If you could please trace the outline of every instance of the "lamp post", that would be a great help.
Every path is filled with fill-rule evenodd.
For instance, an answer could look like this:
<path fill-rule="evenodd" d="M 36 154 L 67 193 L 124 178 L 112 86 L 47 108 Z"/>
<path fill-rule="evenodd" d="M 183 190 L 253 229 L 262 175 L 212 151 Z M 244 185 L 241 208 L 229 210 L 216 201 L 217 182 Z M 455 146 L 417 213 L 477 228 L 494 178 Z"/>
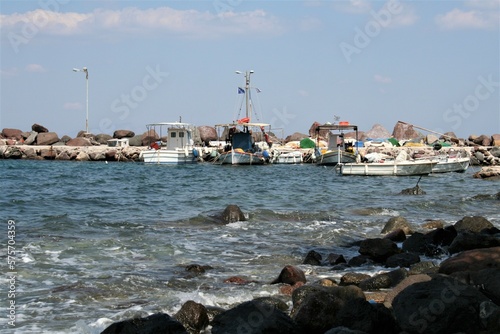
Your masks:
<path fill-rule="evenodd" d="M 246 117 L 249 118 L 249 98 L 250 80 L 250 75 L 254 73 L 254 71 L 252 70 L 245 72 L 245 92 L 246 110 Z M 238 74 L 242 74 L 244 72 L 240 71 L 235 71 L 237 75 Z"/>
<path fill-rule="evenodd" d="M 88 134 L 88 114 L 89 116 L 88 109 L 88 71 L 87 67 L 83 67 L 82 69 L 74 68 L 73 69 L 74 72 L 84 72 L 86 75 L 86 124 L 85 133 Z"/>

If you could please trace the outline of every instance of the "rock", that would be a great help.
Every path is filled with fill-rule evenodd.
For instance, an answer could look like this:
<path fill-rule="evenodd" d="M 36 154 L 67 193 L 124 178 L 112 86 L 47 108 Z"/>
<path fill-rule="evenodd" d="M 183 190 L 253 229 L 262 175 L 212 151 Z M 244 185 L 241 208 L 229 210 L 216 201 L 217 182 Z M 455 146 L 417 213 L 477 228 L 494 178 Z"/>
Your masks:
<path fill-rule="evenodd" d="M 342 263 L 346 263 L 346 261 L 343 255 L 330 253 L 327 258 L 327 262 L 331 265 L 336 265 Z"/>
<path fill-rule="evenodd" d="M 36 123 L 34 124 L 33 124 L 31 128 L 32 128 L 32 131 L 39 133 L 46 133 L 50 131 L 45 127 Z"/>
<path fill-rule="evenodd" d="M 406 236 L 405 232 L 401 229 L 396 229 L 389 233 L 384 236 L 385 239 L 388 239 L 394 242 L 401 242 L 405 240 L 406 240 Z"/>
<path fill-rule="evenodd" d="M 422 135 L 413 128 L 413 125 L 399 122 L 397 122 L 393 130 L 392 136 L 398 140 L 411 139 L 422 137 Z"/>
<path fill-rule="evenodd" d="M 432 144 L 439 141 L 439 139 L 436 135 L 432 134 L 427 134 L 425 138 L 425 142 L 428 144 Z"/>
<path fill-rule="evenodd" d="M 405 189 L 400 192 L 400 194 L 405 195 L 424 195 L 427 193 L 418 185 L 417 185 L 414 187 Z"/>
<path fill-rule="evenodd" d="M 180 322 L 189 333 L 198 333 L 206 328 L 209 324 L 209 319 L 208 314 L 206 308 L 202 304 L 189 300 L 183 304 L 180 310 L 175 314 L 175 319 Z"/>
<path fill-rule="evenodd" d="M 460 282 L 450 277 L 442 276 L 438 276 L 429 281 L 412 284 L 398 294 L 394 299 L 392 305 L 396 320 L 402 330 L 411 333 L 477 333 L 485 329 L 479 317 L 479 309 L 482 302 L 488 301 L 488 299 L 474 288 Z"/>
<path fill-rule="evenodd" d="M 441 220 L 428 220 L 422 224 L 422 227 L 426 229 L 432 229 L 443 228 L 445 223 Z"/>
<path fill-rule="evenodd" d="M 372 264 L 373 263 L 372 259 L 368 256 L 364 255 L 360 255 L 352 258 L 348 261 L 347 265 L 351 267 L 356 267 L 364 265 Z"/>
<path fill-rule="evenodd" d="M 370 275 L 361 273 L 349 272 L 348 272 L 341 277 L 340 282 L 340 286 L 343 286 L 354 285 L 358 286 L 362 281 L 370 278 Z"/>
<path fill-rule="evenodd" d="M 399 253 L 400 251 L 395 243 L 388 239 L 375 238 L 373 239 L 366 239 L 362 241 L 360 245 L 359 252 L 362 255 L 366 255 L 371 259 L 377 262 L 383 262 L 390 256 Z"/>
<path fill-rule="evenodd" d="M 375 139 L 382 138 L 387 138 L 391 137 L 391 135 L 383 126 L 379 124 L 374 124 L 371 129 L 365 133 L 366 137 L 369 138 Z"/>
<path fill-rule="evenodd" d="M 207 146 L 208 146 L 210 141 L 216 141 L 218 140 L 218 136 L 216 131 L 214 127 L 208 126 L 198 126 L 197 128 L 199 133 L 201 142 L 202 142 Z"/>
<path fill-rule="evenodd" d="M 55 160 L 71 160 L 71 158 L 66 151 L 62 151 L 62 152 L 58 154 L 55 158 Z"/>
<path fill-rule="evenodd" d="M 349 300 L 356 299 L 365 299 L 365 296 L 359 288 L 354 286 L 336 287 L 329 288 L 318 286 L 304 286 L 294 291 L 292 298 L 293 304 L 293 308 L 291 312 L 291 316 L 301 331 L 301 333 L 322 334 L 334 326 L 337 313 L 344 307 Z"/>
<path fill-rule="evenodd" d="M 205 266 L 204 266 L 197 264 L 192 264 L 187 266 L 186 266 L 185 270 L 189 272 L 194 273 L 200 274 L 201 273 L 205 273 Z"/>
<path fill-rule="evenodd" d="M 399 229 L 403 230 L 406 235 L 412 234 L 414 232 L 413 231 L 409 223 L 404 217 L 400 216 L 396 217 L 391 217 L 386 223 L 384 227 L 381 232 L 383 235 L 396 230 Z"/>
<path fill-rule="evenodd" d="M 430 276 L 425 274 L 419 274 L 415 275 L 411 275 L 405 278 L 386 294 L 383 304 L 388 308 L 392 308 L 392 303 L 394 299 L 398 294 L 409 286 L 416 283 L 423 282 L 432 280 Z"/>
<path fill-rule="evenodd" d="M 429 232 L 425 234 L 425 238 L 433 245 L 438 246 L 449 246 L 453 242 L 457 235 L 457 233 L 454 227 L 453 226 L 449 226 L 445 228 L 438 228 Z"/>
<path fill-rule="evenodd" d="M 223 222 L 227 224 L 228 223 L 232 223 L 240 221 L 246 221 L 246 219 L 243 213 L 239 207 L 240 206 L 234 205 L 228 205 L 224 210 L 221 217 Z"/>
<path fill-rule="evenodd" d="M 16 146 L 9 146 L 4 152 L 3 156 L 7 159 L 21 159 L 23 155 L 22 151 Z"/>
<path fill-rule="evenodd" d="M 52 147 L 47 149 L 45 148 L 40 150 L 40 157 L 46 160 L 53 160 L 56 158 L 57 154 L 56 149 L 55 151 Z"/>
<path fill-rule="evenodd" d="M 340 326 L 361 331 L 365 333 L 374 333 L 395 334 L 400 332 L 400 329 L 391 313 L 387 308 L 380 304 L 372 304 L 363 298 L 348 299 L 344 305 L 335 316 L 334 324 L 335 328 Z"/>
<path fill-rule="evenodd" d="M 23 150 L 23 153 L 27 160 L 28 159 L 36 159 L 37 157 L 37 153 L 35 149 L 31 147 L 30 147 Z"/>
<path fill-rule="evenodd" d="M 163 333 L 167 334 L 188 334 L 188 333 L 181 323 L 173 319 L 167 314 L 161 313 L 157 313 L 144 318 L 138 318 L 130 319 L 114 323 L 106 328 L 101 334 L 124 334 L 128 333 L 147 334 L 159 334 Z"/>
<path fill-rule="evenodd" d="M 492 302 L 489 301 L 480 303 L 480 316 L 483 326 L 485 326 L 488 333 L 500 333 L 500 307 Z"/>
<path fill-rule="evenodd" d="M 108 145 L 108 140 L 113 138 L 111 136 L 107 134 L 99 134 L 95 136 L 95 141 L 99 143 L 101 145 Z"/>
<path fill-rule="evenodd" d="M 71 139 L 65 144 L 68 146 L 92 146 L 92 144 L 90 140 L 86 138 L 82 137 L 76 137 L 78 138 Z"/>
<path fill-rule="evenodd" d="M 293 133 L 293 134 L 286 137 L 285 140 L 286 143 L 294 141 L 299 141 L 303 139 L 303 138 L 307 138 L 309 136 L 306 134 L 301 133 L 297 132 Z M 318 124 L 319 126 L 319 123 Z"/>
<path fill-rule="evenodd" d="M 75 160 L 78 161 L 90 161 L 90 158 L 88 154 L 84 152 L 79 152 L 78 155 L 77 155 Z"/>
<path fill-rule="evenodd" d="M 370 291 L 382 289 L 386 289 L 392 287 L 396 285 L 409 275 L 406 269 L 401 268 L 389 272 L 378 274 L 374 276 L 364 280 L 360 282 L 359 287 L 364 291 Z"/>
<path fill-rule="evenodd" d="M 448 275 L 459 271 L 475 271 L 488 268 L 500 268 L 500 247 L 492 247 L 490 248 L 478 249 L 466 251 L 445 260 L 440 264 L 439 273 L 448 274 Z"/>
<path fill-rule="evenodd" d="M 493 134 L 491 137 L 491 145 L 496 147 L 500 146 L 500 134 Z"/>
<path fill-rule="evenodd" d="M 317 252 L 313 250 L 312 250 L 308 252 L 303 262 L 303 264 L 313 265 L 315 266 L 319 266 L 321 265 L 322 255 Z"/>
<path fill-rule="evenodd" d="M 385 263 L 386 267 L 392 268 L 395 267 L 409 267 L 414 264 L 420 262 L 420 257 L 418 254 L 410 252 L 406 252 L 402 253 L 393 255 L 388 258 L 387 259 Z"/>
<path fill-rule="evenodd" d="M 454 224 L 454 226 L 457 232 L 466 231 L 476 233 L 480 233 L 481 231 L 489 229 L 495 226 L 485 218 L 480 216 L 466 216 Z"/>
<path fill-rule="evenodd" d="M 289 316 L 275 306 L 260 300 L 251 300 L 243 303 L 229 310 L 215 316 L 211 324 L 212 328 L 211 333 L 216 334 L 236 333 L 255 334 L 268 333 L 299 334 L 296 330 L 295 325 Z"/>
<path fill-rule="evenodd" d="M 433 274 L 438 272 L 439 268 L 437 264 L 432 261 L 422 261 L 411 265 L 410 268 L 409 275 L 428 274 Z"/>
<path fill-rule="evenodd" d="M 135 136 L 135 134 L 133 131 L 129 130 L 115 130 L 113 134 L 113 138 L 119 139 L 126 138 L 131 138 Z"/>
<path fill-rule="evenodd" d="M 95 161 L 102 161 L 106 160 L 106 156 L 104 151 L 93 151 L 95 152 L 91 152 L 87 155 L 89 155 L 90 160 Z"/>
<path fill-rule="evenodd" d="M 142 141 L 142 135 L 137 135 L 132 138 L 129 139 L 129 146 L 140 147 L 138 146 L 143 146 Z M 147 145 L 145 145 L 145 146 L 149 145 L 149 141 Z"/>
<path fill-rule="evenodd" d="M 245 285 L 256 281 L 251 281 L 238 276 L 233 276 L 224 280 L 223 282 L 226 283 L 241 285 Z"/>
<path fill-rule="evenodd" d="M 148 146 L 152 143 L 159 140 L 160 138 L 160 136 L 154 130 L 150 130 L 143 133 L 141 137 L 141 146 Z M 130 145 L 130 140 L 129 143 Z"/>
<path fill-rule="evenodd" d="M 67 135 L 64 135 L 64 136 L 60 138 L 60 141 L 66 144 L 68 141 L 72 139 L 72 138 Z"/>
<path fill-rule="evenodd" d="M 489 178 L 499 178 L 500 176 L 500 166 L 489 166 L 487 167 L 482 167 L 481 170 L 473 174 L 474 179 L 475 178 L 480 178 L 484 179 Z"/>
<path fill-rule="evenodd" d="M 22 131 L 18 129 L 4 128 L 1 133 L 4 138 L 9 139 L 13 139 L 17 141 L 21 140 L 23 138 L 22 135 Z"/>
<path fill-rule="evenodd" d="M 415 232 L 404 241 L 402 247 L 403 251 L 410 252 L 418 253 L 419 254 L 423 254 L 427 256 L 435 256 L 441 254 L 442 250 L 438 248 L 438 246 L 432 243 L 432 239 L 421 233 Z"/>
<path fill-rule="evenodd" d="M 466 233 L 459 233 L 453 241 L 448 249 L 451 255 L 462 251 L 500 246 L 500 238 L 490 235 L 486 234 Z"/>
<path fill-rule="evenodd" d="M 346 327 L 340 326 L 339 326 L 331 329 L 324 333 L 325 334 L 367 334 L 366 332 L 357 330 L 350 329 Z"/>
<path fill-rule="evenodd" d="M 28 136 L 24 142 L 25 145 L 33 145 L 31 144 L 35 143 L 38 133 L 34 131 L 31 131 Z"/>
<path fill-rule="evenodd" d="M 469 273 L 469 284 L 475 287 L 487 297 L 496 304 L 500 306 L 500 268 L 487 268 L 478 271 L 474 271 Z"/>
<path fill-rule="evenodd" d="M 45 145 L 51 145 L 59 141 L 59 139 L 58 135 L 54 132 L 46 132 L 44 133 L 39 133 L 36 137 L 36 144 L 40 146 Z"/>
<path fill-rule="evenodd" d="M 297 284 L 295 283 L 299 282 L 306 283 L 306 278 L 304 272 L 299 268 L 294 266 L 288 265 L 282 269 L 282 270 L 277 278 L 270 283 L 272 284 L 283 283 L 291 285 Z"/>

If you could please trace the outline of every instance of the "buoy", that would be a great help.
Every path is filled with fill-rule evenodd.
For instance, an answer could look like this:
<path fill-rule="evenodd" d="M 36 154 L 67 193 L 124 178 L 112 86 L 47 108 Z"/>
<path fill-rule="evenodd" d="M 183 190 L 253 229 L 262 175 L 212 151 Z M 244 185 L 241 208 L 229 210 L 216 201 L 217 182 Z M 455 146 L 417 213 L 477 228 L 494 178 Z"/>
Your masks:
<path fill-rule="evenodd" d="M 193 156 L 196 158 L 198 158 L 199 154 L 198 150 L 195 148 L 193 148 Z"/>

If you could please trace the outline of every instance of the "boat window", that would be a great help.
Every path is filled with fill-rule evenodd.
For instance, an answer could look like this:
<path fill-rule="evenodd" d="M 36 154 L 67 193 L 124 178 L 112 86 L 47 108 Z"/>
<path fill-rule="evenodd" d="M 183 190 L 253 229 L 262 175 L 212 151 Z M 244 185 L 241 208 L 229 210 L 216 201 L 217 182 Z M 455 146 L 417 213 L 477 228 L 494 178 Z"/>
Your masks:
<path fill-rule="evenodd" d="M 175 138 L 177 133 L 175 132 L 171 132 L 171 138 Z"/>
<path fill-rule="evenodd" d="M 184 132 L 179 132 L 179 137 L 184 137 Z"/>

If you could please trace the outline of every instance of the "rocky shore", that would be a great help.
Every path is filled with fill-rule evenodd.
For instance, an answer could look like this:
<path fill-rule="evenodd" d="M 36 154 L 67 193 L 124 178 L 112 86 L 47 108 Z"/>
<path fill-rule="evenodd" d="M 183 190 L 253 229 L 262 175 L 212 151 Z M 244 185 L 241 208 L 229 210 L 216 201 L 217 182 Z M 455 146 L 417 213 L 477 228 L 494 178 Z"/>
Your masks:
<path fill-rule="evenodd" d="M 465 216 L 454 224 L 447 226 L 441 221 L 427 221 L 415 231 L 404 217 L 393 217 L 386 222 L 379 238 L 362 240 L 352 245 L 358 249 L 359 255 L 348 259 L 342 254 L 321 254 L 313 250 L 306 255 L 302 263 L 291 264 L 283 268 L 277 268 L 277 278 L 271 282 L 254 282 L 238 276 L 228 277 L 224 283 L 237 286 L 243 284 L 274 284 L 279 297 L 263 297 L 247 301 L 229 309 L 224 309 L 203 305 L 190 300 L 185 302 L 176 314 L 159 313 L 143 318 L 125 320 L 109 325 L 101 334 L 122 333 L 239 333 L 253 334 L 264 333 L 323 334 L 346 333 L 500 333 L 500 230 L 482 216 Z M 333 276 L 341 279 L 326 278 L 312 282 L 301 267 L 313 268 L 318 266 L 329 266 Z M 219 219 L 221 223 L 245 219 L 238 206 L 233 205 L 226 208 Z M 199 264 L 190 266 L 185 269 L 196 275 L 204 275 L 212 267 Z M 377 265 L 386 269 L 373 276 L 362 273 L 363 267 Z M 492 201 L 500 201 L 500 193 L 490 196 Z"/>
<path fill-rule="evenodd" d="M 96 135 L 87 134 L 82 131 L 74 138 L 67 136 L 60 137 L 40 124 L 33 124 L 31 131 L 27 132 L 16 129 L 4 128 L 0 134 L 0 159 L 60 160 L 141 162 L 140 153 L 148 148 L 148 144 L 160 138 L 157 134 L 148 132 L 138 135 L 129 130 L 116 130 L 113 135 L 101 134 Z M 391 135 L 379 125 L 374 125 L 370 131 L 359 133 L 359 139 L 365 141 L 365 147 L 358 149 L 361 155 L 375 152 L 395 156 L 402 150 L 408 151 L 410 157 L 419 157 L 440 154 L 447 154 L 451 151 L 465 151 L 471 158 L 471 165 L 484 166 L 474 177 L 483 178 L 500 177 L 500 135 L 496 134 L 489 136 L 483 135 L 479 136 L 471 135 L 467 140 L 456 138 L 453 133 L 444 134 L 439 137 L 432 134 L 424 136 L 405 123 L 397 123 Z M 195 145 L 202 146 L 211 141 L 219 140 L 215 128 L 207 126 L 198 126 L 195 136 Z M 283 143 L 271 133 L 271 139 L 274 143 L 272 147 L 277 147 L 281 144 L 317 135 L 315 129 L 321 124 L 315 122 L 309 130 L 309 135 L 297 133 L 287 137 Z M 376 146 L 369 138 L 390 138 L 398 140 L 396 146 L 388 145 Z M 126 139 L 127 145 L 121 146 L 110 146 L 108 141 Z M 354 133 L 345 133 L 346 138 L 354 138 Z M 321 141 L 326 137 L 326 133 L 319 133 Z"/>

